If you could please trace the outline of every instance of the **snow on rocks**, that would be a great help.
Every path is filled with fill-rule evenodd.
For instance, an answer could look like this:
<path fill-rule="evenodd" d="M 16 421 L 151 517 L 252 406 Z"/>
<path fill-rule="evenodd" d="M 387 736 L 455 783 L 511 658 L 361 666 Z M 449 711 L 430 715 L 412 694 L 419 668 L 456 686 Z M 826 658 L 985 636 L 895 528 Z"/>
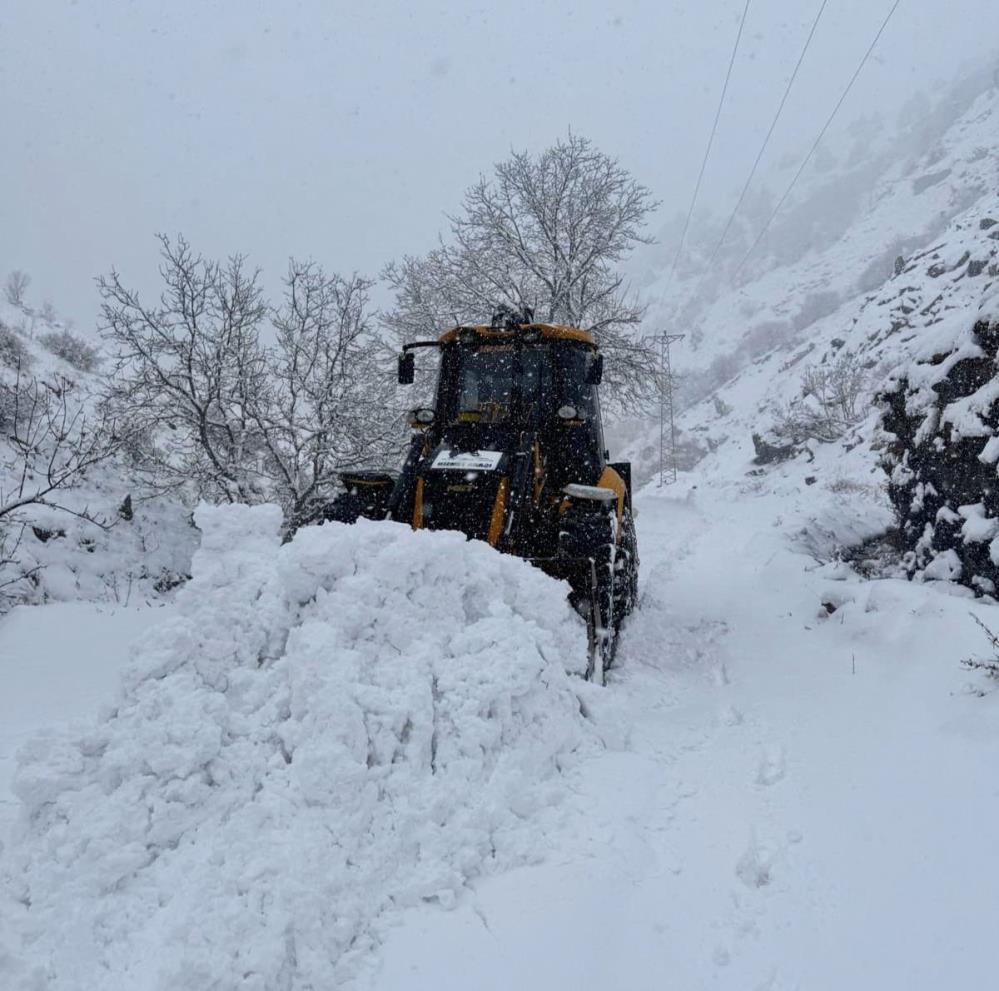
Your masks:
<path fill-rule="evenodd" d="M 980 592 L 993 593 L 999 573 L 986 547 L 999 531 L 999 503 L 996 461 L 999 456 L 999 376 L 997 369 L 999 324 L 990 321 L 991 309 L 983 304 L 978 321 L 971 312 L 949 345 L 938 340 L 935 353 L 922 356 L 900 371 L 884 398 L 883 428 L 888 438 L 885 463 L 890 475 L 889 494 L 900 519 L 907 569 L 911 575 L 928 579 L 961 581 Z"/>
<path fill-rule="evenodd" d="M 433 900 L 448 906 L 470 877 L 536 859 L 544 850 L 543 814 L 563 796 L 560 772 L 575 752 L 597 745 L 583 716 L 582 694 L 597 690 L 569 675 L 585 662 L 585 631 L 566 603 L 564 587 L 525 563 L 452 533 L 414 533 L 402 525 L 365 522 L 305 529 L 281 547 L 277 507 L 201 507 L 196 520 L 204 535 L 190 584 L 178 595 L 176 616 L 141 640 L 117 705 L 103 722 L 70 736 L 38 738 L 24 749 L 15 786 L 23 811 L 0 865 L 9 907 L 0 925 L 9 947 L 0 946 L 0 986 L 50 989 L 331 988 L 357 971 L 377 937 L 377 925 L 388 910 Z"/>

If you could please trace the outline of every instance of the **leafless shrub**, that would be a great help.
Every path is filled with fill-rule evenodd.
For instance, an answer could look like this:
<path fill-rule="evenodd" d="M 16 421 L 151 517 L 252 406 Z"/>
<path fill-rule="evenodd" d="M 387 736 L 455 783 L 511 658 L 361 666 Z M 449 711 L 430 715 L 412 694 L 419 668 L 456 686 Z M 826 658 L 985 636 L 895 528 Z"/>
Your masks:
<path fill-rule="evenodd" d="M 10 369 L 26 369 L 32 362 L 32 356 L 22 337 L 14 330 L 0 323 L 0 365 L 5 366 Z"/>
<path fill-rule="evenodd" d="M 801 395 L 778 411 L 772 432 L 783 441 L 798 445 L 810 440 L 829 442 L 839 439 L 863 418 L 864 411 L 861 407 L 861 400 L 865 392 L 868 374 L 853 355 L 846 354 L 826 364 L 808 366 L 803 374 Z"/>
<path fill-rule="evenodd" d="M 850 494 L 874 494 L 878 492 L 878 487 L 870 484 L 866 484 L 846 475 L 838 475 L 826 482 L 825 487 L 828 491 L 841 495 Z"/>
<path fill-rule="evenodd" d="M 966 658 L 961 661 L 962 666 L 969 670 L 980 670 L 993 679 L 999 679 L 999 635 L 995 634 L 984 622 L 975 615 L 971 614 L 973 619 L 983 632 L 990 644 L 995 655 L 991 658 L 984 659 L 974 658 Z"/>
<path fill-rule="evenodd" d="M 36 580 L 42 566 L 35 564 L 26 567 L 21 560 L 21 547 L 28 524 L 22 522 L 14 525 L 0 526 L 0 614 L 18 601 Z"/>
<path fill-rule="evenodd" d="M 21 270 L 13 270 L 7 277 L 4 288 L 5 296 L 8 302 L 14 306 L 23 306 L 26 299 L 26 293 L 31 281 L 31 276 Z"/>
<path fill-rule="evenodd" d="M 97 370 L 100 363 L 100 354 L 98 350 L 79 337 L 67 330 L 53 331 L 43 335 L 39 339 L 41 344 L 53 354 L 62 359 L 80 371 L 87 373 L 92 373 Z"/>
<path fill-rule="evenodd" d="M 410 339 L 437 335 L 442 327 L 483 322 L 500 303 L 517 310 L 531 306 L 538 320 L 590 328 L 609 355 L 608 376 L 617 387 L 612 391 L 625 406 L 638 407 L 656 392 L 656 349 L 638 343 L 631 333 L 644 316 L 645 308 L 628 290 L 616 266 L 638 244 L 652 241 L 642 231 L 656 204 L 647 188 L 635 181 L 618 162 L 600 152 L 586 139 L 571 134 L 537 156 L 517 152 L 467 190 L 460 214 L 450 217 L 450 239 L 423 257 L 408 257 L 387 267 L 383 275 L 396 293 L 396 306 L 383 319 L 401 337 Z"/>

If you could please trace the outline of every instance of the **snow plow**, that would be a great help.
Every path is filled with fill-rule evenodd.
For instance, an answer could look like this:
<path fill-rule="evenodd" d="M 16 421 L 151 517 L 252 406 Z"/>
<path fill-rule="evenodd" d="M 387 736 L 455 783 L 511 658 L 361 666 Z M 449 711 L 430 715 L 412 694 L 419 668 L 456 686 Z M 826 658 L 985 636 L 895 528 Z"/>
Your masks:
<path fill-rule="evenodd" d="M 414 529 L 454 529 L 507 553 L 525 558 L 555 578 L 569 581 L 571 603 L 587 623 L 589 646 L 587 677 L 601 683 L 614 658 L 619 628 L 636 602 L 638 557 L 632 510 L 630 463 L 611 463 L 604 443 L 597 388 L 602 379 L 603 358 L 591 333 L 578 328 L 534 322 L 531 312 L 501 311 L 489 325 L 455 327 L 434 340 L 406 343 L 399 358 L 398 379 L 401 385 L 414 382 L 416 351 L 435 348 L 440 357 L 434 406 L 414 409 L 408 419 L 414 433 L 401 473 L 355 472 L 342 475 L 345 492 L 331 504 L 327 517 L 353 523 L 360 516 L 410 522 Z"/>

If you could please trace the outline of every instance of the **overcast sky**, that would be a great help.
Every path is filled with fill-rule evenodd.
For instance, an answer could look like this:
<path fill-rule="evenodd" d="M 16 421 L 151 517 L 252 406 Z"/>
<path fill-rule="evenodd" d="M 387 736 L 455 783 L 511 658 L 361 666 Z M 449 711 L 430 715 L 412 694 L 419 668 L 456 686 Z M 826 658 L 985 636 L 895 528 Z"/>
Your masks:
<path fill-rule="evenodd" d="M 571 128 L 618 157 L 672 209 L 684 209 L 696 176 L 745 0 L 672 0 L 464 2 L 261 2 L 254 0 L 145 2 L 0 0 L 0 276 L 16 266 L 32 273 L 34 302 L 47 298 L 85 329 L 95 322 L 98 304 L 92 278 L 115 264 L 134 285 L 154 289 L 155 231 L 182 232 L 207 255 L 244 251 L 275 281 L 290 254 L 311 255 L 331 268 L 376 273 L 389 258 L 428 249 L 467 185 L 513 147 L 538 150 Z M 892 112 L 911 94 L 999 47 L 999 6 L 985 0 L 904 0 L 843 112 L 844 121 L 874 107 Z M 754 0 L 702 199 L 725 207 L 744 178 L 821 0 Z M 775 152 L 809 145 L 888 9 L 892 0 L 830 0 L 775 144 Z"/>

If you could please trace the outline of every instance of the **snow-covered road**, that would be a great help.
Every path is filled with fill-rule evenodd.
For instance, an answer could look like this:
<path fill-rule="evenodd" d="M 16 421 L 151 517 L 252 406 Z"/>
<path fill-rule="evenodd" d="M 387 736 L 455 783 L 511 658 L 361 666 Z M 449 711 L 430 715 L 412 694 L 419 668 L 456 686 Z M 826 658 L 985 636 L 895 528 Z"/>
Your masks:
<path fill-rule="evenodd" d="M 627 745 L 588 762 L 578 774 L 563 846 L 547 864 L 479 882 L 454 911 L 416 910 L 388 937 L 380 970 L 362 987 L 388 991 L 417 988 L 538 990 L 558 988 L 905 989 L 988 986 L 994 981 L 994 927 L 999 918 L 999 856 L 989 834 L 999 818 L 999 697 L 970 690 L 989 686 L 960 669 L 959 660 L 983 646 L 965 598 L 901 582 L 829 581 L 832 573 L 788 548 L 775 500 L 693 492 L 686 498 L 647 497 L 639 506 L 644 585 L 642 609 L 632 620 L 608 695 L 608 720 L 625 719 L 631 728 Z M 829 600 L 846 603 L 829 616 L 821 603 Z"/>

